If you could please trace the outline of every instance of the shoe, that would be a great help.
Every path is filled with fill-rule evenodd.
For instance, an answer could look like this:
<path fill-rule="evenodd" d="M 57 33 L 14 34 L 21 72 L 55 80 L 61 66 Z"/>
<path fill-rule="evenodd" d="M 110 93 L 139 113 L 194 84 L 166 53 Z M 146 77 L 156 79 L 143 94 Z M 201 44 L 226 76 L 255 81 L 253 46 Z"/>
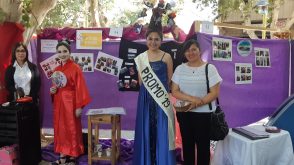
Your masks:
<path fill-rule="evenodd" d="M 61 157 L 57 160 L 55 162 L 51 162 L 51 165 L 59 165 L 67 163 L 67 156 L 63 156 Z"/>
<path fill-rule="evenodd" d="M 71 163 L 76 164 L 76 158 L 75 157 L 67 156 L 66 159 L 66 163 Z"/>

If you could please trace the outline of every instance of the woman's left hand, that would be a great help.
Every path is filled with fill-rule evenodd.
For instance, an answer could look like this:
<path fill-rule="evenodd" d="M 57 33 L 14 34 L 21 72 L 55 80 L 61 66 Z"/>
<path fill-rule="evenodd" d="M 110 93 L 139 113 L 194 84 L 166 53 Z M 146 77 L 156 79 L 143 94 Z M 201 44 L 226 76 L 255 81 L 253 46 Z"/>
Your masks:
<path fill-rule="evenodd" d="M 75 112 L 76 117 L 79 118 L 80 117 L 82 113 L 82 109 L 81 108 L 77 108 Z"/>

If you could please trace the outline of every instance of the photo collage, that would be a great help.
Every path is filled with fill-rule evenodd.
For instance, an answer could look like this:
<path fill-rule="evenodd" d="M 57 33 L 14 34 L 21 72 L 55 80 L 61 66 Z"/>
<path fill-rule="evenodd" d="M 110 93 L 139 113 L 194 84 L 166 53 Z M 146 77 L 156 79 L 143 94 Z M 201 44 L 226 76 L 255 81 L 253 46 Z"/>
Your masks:
<path fill-rule="evenodd" d="M 83 72 L 94 72 L 93 65 L 94 61 L 93 63 L 93 54 L 91 53 L 71 53 L 71 58 L 75 63 L 79 65 Z"/>
<path fill-rule="evenodd" d="M 252 84 L 252 64 L 250 63 L 235 63 L 235 84 Z"/>
<path fill-rule="evenodd" d="M 123 60 L 119 58 L 112 56 L 101 51 L 99 51 L 96 61 L 95 65 L 95 69 L 102 72 L 115 76 L 119 77 L 119 73 Z"/>
<path fill-rule="evenodd" d="M 140 54 L 147 50 L 147 46 L 143 43 L 126 40 L 127 39 L 122 38 L 120 42 L 119 51 L 119 58 L 124 60 L 123 61 L 122 66 L 120 71 L 119 74 L 119 79 L 117 82 L 117 87 L 119 91 L 139 91 L 138 73 L 134 59 L 136 57 Z"/>
<path fill-rule="evenodd" d="M 137 53 L 137 49 L 129 48 L 128 50 L 127 59 L 129 60 L 125 61 L 124 62 L 124 63 L 119 74 L 124 77 L 117 82 L 119 90 L 124 89 L 128 89 L 132 88 L 133 89 L 137 88 L 139 84 L 138 85 L 137 75 L 138 75 L 137 73 L 135 64 L 134 59 L 135 58 Z"/>
<path fill-rule="evenodd" d="M 213 55 L 212 59 L 214 60 L 221 61 L 232 61 L 232 40 L 228 39 L 218 38 L 213 37 L 212 40 Z"/>
<path fill-rule="evenodd" d="M 50 79 L 52 75 L 55 68 L 61 64 L 61 62 L 56 53 L 55 55 L 54 55 L 47 59 L 41 62 L 40 65 L 44 72 L 47 78 Z"/>
<path fill-rule="evenodd" d="M 269 49 L 260 48 L 256 48 L 254 49 L 255 55 L 255 63 L 256 67 L 269 67 L 271 66 L 270 59 Z"/>
<path fill-rule="evenodd" d="M 232 61 L 232 57 L 235 53 L 239 55 L 240 56 L 236 57 L 235 61 L 241 59 L 239 58 L 244 58 L 248 59 L 247 62 L 250 58 L 252 61 L 252 63 L 235 63 L 235 71 L 234 69 L 235 75 L 235 84 L 252 84 L 253 74 L 253 66 L 255 62 L 255 67 L 271 67 L 270 55 L 270 51 L 269 48 L 264 48 L 254 47 L 252 41 L 249 39 L 243 39 L 238 41 L 236 47 L 236 52 L 234 49 L 234 54 L 232 52 L 232 39 L 226 39 L 222 38 L 212 37 L 212 60 L 217 61 Z M 250 57 L 251 53 L 253 55 L 254 53 L 254 59 L 251 55 Z"/>

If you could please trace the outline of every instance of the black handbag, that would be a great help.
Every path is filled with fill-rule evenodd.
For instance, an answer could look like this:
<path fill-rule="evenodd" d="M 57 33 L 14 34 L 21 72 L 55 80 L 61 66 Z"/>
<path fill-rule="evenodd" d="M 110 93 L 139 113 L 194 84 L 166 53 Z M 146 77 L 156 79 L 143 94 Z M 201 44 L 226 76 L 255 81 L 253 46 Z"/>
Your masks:
<path fill-rule="evenodd" d="M 220 107 L 218 98 L 216 99 L 217 105 L 216 109 L 215 111 L 211 113 L 210 131 L 210 140 L 216 141 L 221 140 L 223 140 L 227 135 L 229 131 L 229 128 L 227 123 L 225 119 L 225 115 L 223 111 L 222 111 Z M 208 94 L 210 91 L 209 87 L 208 70 L 208 64 L 209 66 L 208 62 L 206 65 L 205 72 L 206 76 L 207 92 Z M 212 106 L 210 102 L 209 105 L 210 110 L 212 110 Z"/>

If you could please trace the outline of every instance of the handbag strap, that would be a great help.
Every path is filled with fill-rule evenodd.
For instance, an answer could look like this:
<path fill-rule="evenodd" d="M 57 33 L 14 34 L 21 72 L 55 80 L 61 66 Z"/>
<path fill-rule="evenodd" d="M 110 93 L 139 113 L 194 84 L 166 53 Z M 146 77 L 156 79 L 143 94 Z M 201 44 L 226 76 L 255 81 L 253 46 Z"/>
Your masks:
<path fill-rule="evenodd" d="M 209 63 L 207 63 L 205 67 L 206 81 L 207 91 L 207 95 L 210 91 L 209 85 L 208 72 L 208 67 Z M 209 109 L 212 110 L 212 106 L 210 101 L 209 103 L 208 106 L 209 104 Z M 217 96 L 216 101 L 218 106 L 219 105 L 219 101 Z"/>

